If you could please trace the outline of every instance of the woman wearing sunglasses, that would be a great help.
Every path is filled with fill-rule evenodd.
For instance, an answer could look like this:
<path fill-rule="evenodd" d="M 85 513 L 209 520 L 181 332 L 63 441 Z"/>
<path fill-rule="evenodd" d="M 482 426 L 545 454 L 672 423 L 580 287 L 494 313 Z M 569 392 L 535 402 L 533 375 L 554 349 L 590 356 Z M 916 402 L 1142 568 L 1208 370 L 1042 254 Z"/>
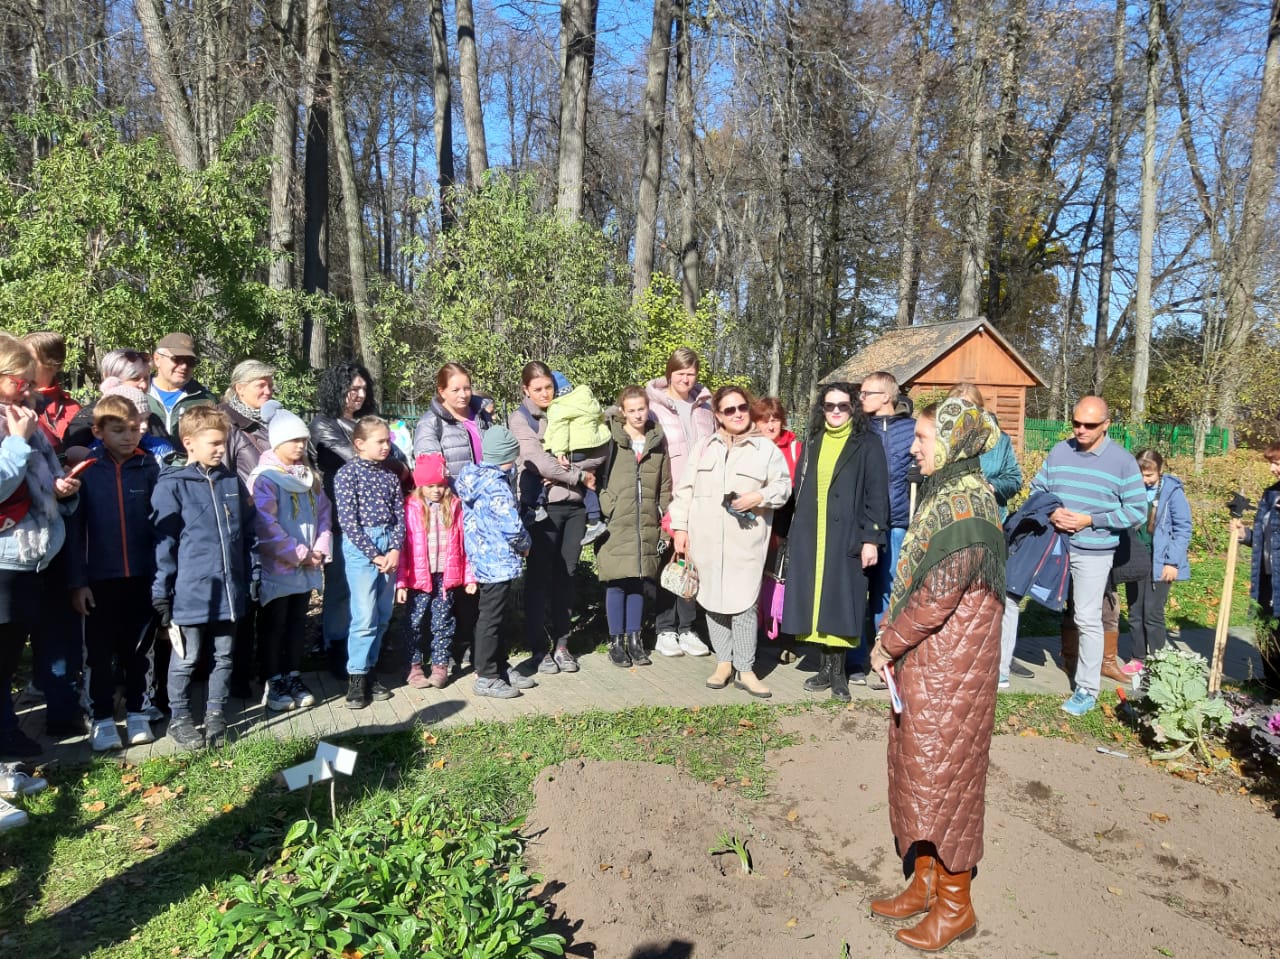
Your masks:
<path fill-rule="evenodd" d="M 699 575 L 697 602 L 705 611 L 717 668 L 705 684 L 711 689 L 724 689 L 729 683 L 761 699 L 773 695 L 754 674 L 757 633 L 756 604 L 769 540 L 773 511 L 786 503 L 792 487 L 786 462 L 776 445 L 753 427 L 750 396 L 744 388 L 726 385 L 711 397 L 718 428 L 715 433 L 697 443 L 690 452 L 673 495 L 670 511 L 674 553 L 690 558 Z"/>
<path fill-rule="evenodd" d="M 789 571 L 782 630 L 818 647 L 822 656 L 818 673 L 804 682 L 805 689 L 815 692 L 830 689 L 832 698 L 847 702 L 850 698 L 845 662 L 846 651 L 860 645 L 867 609 L 870 571 L 887 542 L 889 522 L 888 470 L 883 446 L 868 430 L 867 419 L 856 399 L 858 388 L 845 382 L 825 385 L 808 439 L 789 537 Z"/>

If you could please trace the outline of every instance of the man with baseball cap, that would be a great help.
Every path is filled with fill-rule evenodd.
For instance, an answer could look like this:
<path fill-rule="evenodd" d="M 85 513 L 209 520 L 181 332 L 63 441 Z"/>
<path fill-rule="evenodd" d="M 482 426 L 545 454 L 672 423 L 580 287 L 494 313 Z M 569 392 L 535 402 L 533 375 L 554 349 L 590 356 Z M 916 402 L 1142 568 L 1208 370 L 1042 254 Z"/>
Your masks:
<path fill-rule="evenodd" d="M 154 372 L 147 396 L 151 410 L 164 426 L 166 437 L 177 450 L 182 446 L 176 442 L 178 421 L 184 412 L 194 406 L 216 404 L 216 398 L 192 376 L 198 361 L 198 356 L 193 338 L 189 334 L 175 332 L 167 334 L 156 343 L 152 356 Z"/>

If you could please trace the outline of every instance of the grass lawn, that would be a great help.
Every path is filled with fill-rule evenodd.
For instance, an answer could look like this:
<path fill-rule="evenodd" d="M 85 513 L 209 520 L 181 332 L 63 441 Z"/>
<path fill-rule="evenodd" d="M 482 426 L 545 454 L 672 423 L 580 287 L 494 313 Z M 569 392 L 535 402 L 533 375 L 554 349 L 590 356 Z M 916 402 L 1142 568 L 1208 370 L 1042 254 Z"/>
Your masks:
<path fill-rule="evenodd" d="M 198 921 L 222 902 L 219 885 L 236 874 L 247 875 L 276 858 L 289 825 L 305 815 L 306 792 L 288 793 L 274 779 L 276 772 L 311 755 L 315 743 L 252 737 L 216 755 L 151 760 L 134 768 L 101 760 L 80 771 L 50 771 L 51 788 L 27 802 L 32 822 L 0 839 L 0 942 L 11 955 L 119 957 L 192 956 Z M 543 767 L 573 758 L 639 760 L 678 765 L 703 782 L 721 779 L 753 797 L 768 795 L 767 753 L 790 742 L 779 730 L 778 716 L 804 709 L 832 709 L 831 705 L 769 707 L 754 704 L 695 709 L 660 708 L 523 719 L 504 724 L 479 724 L 430 732 L 420 729 L 342 741 L 361 753 L 355 776 L 337 782 L 339 816 L 392 794 L 407 802 L 423 795 L 437 795 L 450 807 L 503 823 L 527 810 L 533 778 Z M 1110 706 L 1077 720 L 1059 711 L 1059 696 L 1000 695 L 996 723 L 998 732 L 1131 743 L 1131 733 L 1116 720 Z M 320 786 L 310 800 L 310 812 L 324 824 L 329 818 L 327 789 Z"/>

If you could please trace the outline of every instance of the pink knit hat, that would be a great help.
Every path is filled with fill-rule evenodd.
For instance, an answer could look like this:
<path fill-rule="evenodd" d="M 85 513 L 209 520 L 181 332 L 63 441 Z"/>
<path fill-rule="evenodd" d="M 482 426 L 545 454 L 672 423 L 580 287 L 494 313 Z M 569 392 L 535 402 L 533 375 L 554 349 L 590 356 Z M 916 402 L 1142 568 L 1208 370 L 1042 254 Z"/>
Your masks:
<path fill-rule="evenodd" d="M 436 485 L 443 485 L 447 483 L 445 462 L 441 454 L 424 454 L 417 458 L 413 473 L 414 483 L 416 487 Z"/>
<path fill-rule="evenodd" d="M 150 415 L 150 408 L 147 396 L 143 391 L 131 385 L 122 382 L 116 377 L 109 377 L 103 381 L 101 388 L 102 396 L 115 395 L 121 396 L 133 403 L 144 422 Z"/>

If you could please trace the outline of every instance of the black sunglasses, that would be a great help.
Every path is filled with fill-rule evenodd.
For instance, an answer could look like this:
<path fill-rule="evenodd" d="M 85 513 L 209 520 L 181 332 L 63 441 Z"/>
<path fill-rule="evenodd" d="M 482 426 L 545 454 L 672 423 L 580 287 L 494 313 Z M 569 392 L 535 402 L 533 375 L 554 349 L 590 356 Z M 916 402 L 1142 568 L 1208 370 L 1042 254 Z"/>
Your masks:
<path fill-rule="evenodd" d="M 724 416 L 747 413 L 751 406 L 745 402 L 736 406 L 730 406 L 721 408 L 719 412 Z"/>
<path fill-rule="evenodd" d="M 822 406 L 824 413 L 832 413 L 836 412 L 847 413 L 851 412 L 852 407 L 849 402 L 824 402 Z"/>
<path fill-rule="evenodd" d="M 1072 427 L 1076 429 L 1086 429 L 1091 430 L 1097 428 L 1107 421 L 1091 422 L 1086 422 L 1072 419 Z"/>

